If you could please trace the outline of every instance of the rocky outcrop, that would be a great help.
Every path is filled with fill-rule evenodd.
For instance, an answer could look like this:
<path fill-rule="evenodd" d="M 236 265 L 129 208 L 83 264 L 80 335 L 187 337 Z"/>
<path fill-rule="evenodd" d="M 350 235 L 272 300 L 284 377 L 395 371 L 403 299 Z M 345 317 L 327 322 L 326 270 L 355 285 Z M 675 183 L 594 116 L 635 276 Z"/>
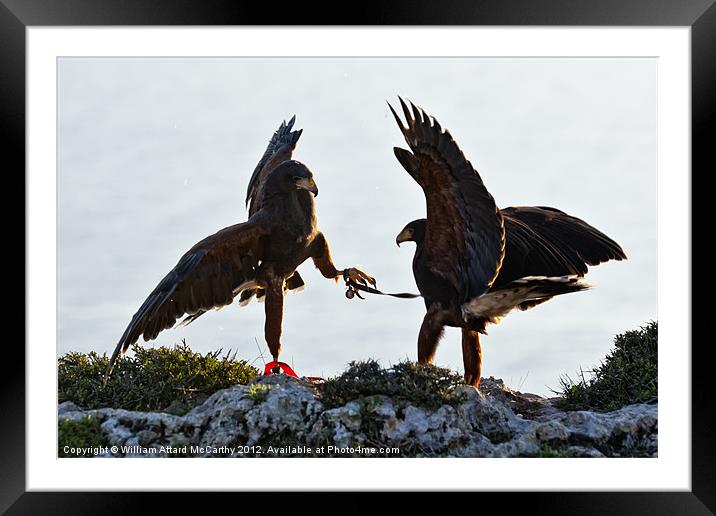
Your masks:
<path fill-rule="evenodd" d="M 607 413 L 558 410 L 549 399 L 510 390 L 500 380 L 484 379 L 479 391 L 465 386 L 457 389 L 454 402 L 430 409 L 380 395 L 362 397 L 335 408 L 324 407 L 312 383 L 281 375 L 259 377 L 247 386 L 237 386 L 216 392 L 203 403 L 183 416 L 157 412 L 136 412 L 110 408 L 83 410 L 68 401 L 59 405 L 59 420 L 81 421 L 88 416 L 100 422 L 105 445 L 64 451 L 72 455 L 112 457 L 243 456 L 325 456 L 524 457 L 615 457 L 624 456 L 653 457 L 657 456 L 658 409 L 656 404 L 635 404 Z"/>

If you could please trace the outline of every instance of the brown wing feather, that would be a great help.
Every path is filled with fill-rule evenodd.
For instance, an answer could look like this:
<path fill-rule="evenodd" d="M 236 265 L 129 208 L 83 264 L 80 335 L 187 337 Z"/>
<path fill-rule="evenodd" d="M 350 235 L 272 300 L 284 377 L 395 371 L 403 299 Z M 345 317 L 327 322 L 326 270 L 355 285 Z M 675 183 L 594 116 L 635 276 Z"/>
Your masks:
<path fill-rule="evenodd" d="M 302 130 L 293 131 L 292 129 L 295 122 L 295 115 L 287 122 L 284 121 L 274 133 L 268 144 L 263 156 L 257 165 L 248 184 L 246 199 L 246 204 L 249 205 L 249 217 L 260 209 L 263 189 L 267 178 L 271 171 L 278 165 L 283 162 L 291 159 L 293 150 L 295 149 L 296 144 L 302 133 Z"/>
<path fill-rule="evenodd" d="M 449 133 L 441 128 L 440 123 L 412 104 L 408 107 L 404 101 L 399 99 L 407 122 L 406 128 L 391 105 L 391 110 L 412 152 L 398 148 L 394 148 L 397 159 L 422 188 L 426 197 L 427 211 L 427 220 L 424 250 L 427 254 L 428 267 L 451 283 L 459 293 L 463 302 L 480 295 L 488 289 L 497 275 L 504 255 L 504 226 L 500 212 L 478 173 L 472 166 Z"/>
<path fill-rule="evenodd" d="M 267 232 L 259 214 L 247 222 L 227 227 L 199 242 L 183 255 L 175 267 L 163 278 L 134 315 L 117 345 L 111 358 L 107 374 L 109 374 L 117 358 L 142 336 L 145 341 L 154 339 L 164 329 L 171 328 L 181 316 L 226 305 L 232 302 L 237 287 L 251 278 L 253 271 L 244 270 L 242 257 L 251 256 L 261 259 L 261 236 Z"/>

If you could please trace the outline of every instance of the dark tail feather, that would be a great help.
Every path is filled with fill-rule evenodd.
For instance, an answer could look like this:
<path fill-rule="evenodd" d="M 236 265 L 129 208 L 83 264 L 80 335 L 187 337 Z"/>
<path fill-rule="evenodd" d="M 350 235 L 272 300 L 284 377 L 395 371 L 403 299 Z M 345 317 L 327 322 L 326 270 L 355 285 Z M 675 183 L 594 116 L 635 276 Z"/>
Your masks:
<path fill-rule="evenodd" d="M 285 288 L 290 291 L 296 290 L 301 288 L 305 286 L 304 282 L 298 271 L 295 271 L 291 277 L 286 281 Z"/>

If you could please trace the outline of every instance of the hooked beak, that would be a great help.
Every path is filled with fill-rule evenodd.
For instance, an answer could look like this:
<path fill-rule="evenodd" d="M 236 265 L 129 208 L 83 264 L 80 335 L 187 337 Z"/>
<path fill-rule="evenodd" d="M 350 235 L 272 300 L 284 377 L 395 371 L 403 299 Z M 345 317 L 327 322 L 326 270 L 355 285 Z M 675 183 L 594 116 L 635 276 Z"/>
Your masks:
<path fill-rule="evenodd" d="M 314 178 L 302 178 L 296 181 L 296 185 L 299 189 L 303 189 L 313 193 L 314 197 L 317 197 L 318 193 L 318 189 L 313 179 Z"/>
<path fill-rule="evenodd" d="M 398 235 L 396 238 L 396 243 L 400 248 L 400 244 L 404 242 L 412 240 L 411 239 L 411 235 L 408 229 L 403 229 Z"/>

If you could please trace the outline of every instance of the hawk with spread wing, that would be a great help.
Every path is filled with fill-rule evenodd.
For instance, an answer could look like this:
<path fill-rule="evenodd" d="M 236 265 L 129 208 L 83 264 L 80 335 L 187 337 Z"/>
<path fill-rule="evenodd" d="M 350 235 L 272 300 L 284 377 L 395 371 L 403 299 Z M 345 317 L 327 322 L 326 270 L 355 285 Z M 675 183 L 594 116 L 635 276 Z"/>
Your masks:
<path fill-rule="evenodd" d="M 427 309 L 418 337 L 418 359 L 420 363 L 432 363 L 445 326 L 462 328 L 462 349 L 466 383 L 477 387 L 480 381 L 482 354 L 479 336 L 489 323 L 496 323 L 513 309 L 525 310 L 547 301 L 555 296 L 590 288 L 582 279 L 589 267 L 610 260 L 626 259 L 625 253 L 617 243 L 584 221 L 553 208 L 545 207 L 514 207 L 499 209 L 478 174 L 447 130 L 443 130 L 439 122 L 414 105 L 399 99 L 406 121 L 405 125 L 394 109 L 390 108 L 410 149 L 394 148 L 395 155 L 402 166 L 422 188 L 426 197 L 427 218 L 410 222 L 396 237 L 397 244 L 408 241 L 417 243 L 412 265 L 414 277 Z"/>
<path fill-rule="evenodd" d="M 324 277 L 337 280 L 342 277 L 361 284 L 376 284 L 372 277 L 355 268 L 340 270 L 333 264 L 327 239 L 318 229 L 314 201 L 318 191 L 312 172 L 303 163 L 290 159 L 302 131 L 291 131 L 295 117 L 288 123 L 284 122 L 274 134 L 249 183 L 247 201 L 250 205 L 248 221 L 225 228 L 197 243 L 182 256 L 175 267 L 163 278 L 134 315 L 115 348 L 107 372 L 108 377 L 118 357 L 142 336 L 145 341 L 155 339 L 161 331 L 173 327 L 178 319 L 186 315 L 183 323 L 188 324 L 207 311 L 231 304 L 237 295 L 246 301 L 255 295 L 265 298 L 265 338 L 274 361 L 278 361 L 281 345 L 284 291 L 303 284 L 295 269 L 310 257 Z"/>

